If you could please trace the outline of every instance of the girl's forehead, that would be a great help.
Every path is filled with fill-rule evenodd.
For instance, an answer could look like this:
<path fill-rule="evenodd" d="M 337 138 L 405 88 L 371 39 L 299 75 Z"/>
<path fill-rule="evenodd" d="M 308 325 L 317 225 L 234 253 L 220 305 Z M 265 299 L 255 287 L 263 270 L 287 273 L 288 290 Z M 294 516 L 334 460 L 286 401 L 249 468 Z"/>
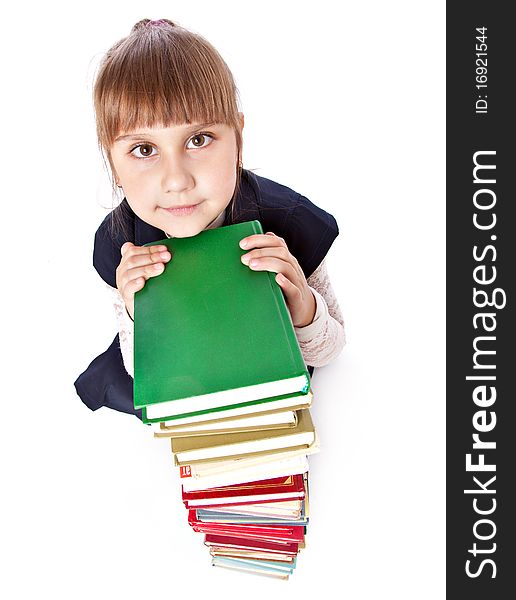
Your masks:
<path fill-rule="evenodd" d="M 149 132 L 153 131 L 174 130 L 194 130 L 203 127 L 220 127 L 229 126 L 229 124 L 224 122 L 217 121 L 193 120 L 191 121 L 169 122 L 165 123 L 161 122 L 150 123 L 144 122 L 133 124 L 122 124 L 118 131 L 118 135 L 125 135 L 134 131 L 145 131 Z"/>
<path fill-rule="evenodd" d="M 165 124 L 161 123 L 157 123 L 153 125 L 145 124 L 122 128 L 118 132 L 115 136 L 114 142 L 124 141 L 134 137 L 149 136 L 164 136 L 177 135 L 181 136 L 190 135 L 197 132 L 201 129 L 208 128 L 222 129 L 231 128 L 229 124 L 224 123 L 195 121 L 193 122 L 171 123 Z"/>
<path fill-rule="evenodd" d="M 184 119 L 170 120 L 164 121 L 163 119 L 151 118 L 153 117 L 135 119 L 122 114 L 119 121 L 118 134 L 124 134 L 136 130 L 150 130 L 163 129 L 169 127 L 175 127 L 175 128 L 187 126 L 188 122 Z"/>

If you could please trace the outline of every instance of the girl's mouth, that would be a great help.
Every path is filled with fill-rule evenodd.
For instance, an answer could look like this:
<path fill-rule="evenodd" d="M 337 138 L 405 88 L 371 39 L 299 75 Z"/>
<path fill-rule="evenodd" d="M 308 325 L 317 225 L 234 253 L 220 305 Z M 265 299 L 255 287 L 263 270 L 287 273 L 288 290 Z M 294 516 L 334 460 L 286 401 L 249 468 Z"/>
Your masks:
<path fill-rule="evenodd" d="M 176 216 L 186 216 L 192 214 L 196 210 L 200 203 L 197 204 L 165 208 L 162 209 L 170 214 Z"/>

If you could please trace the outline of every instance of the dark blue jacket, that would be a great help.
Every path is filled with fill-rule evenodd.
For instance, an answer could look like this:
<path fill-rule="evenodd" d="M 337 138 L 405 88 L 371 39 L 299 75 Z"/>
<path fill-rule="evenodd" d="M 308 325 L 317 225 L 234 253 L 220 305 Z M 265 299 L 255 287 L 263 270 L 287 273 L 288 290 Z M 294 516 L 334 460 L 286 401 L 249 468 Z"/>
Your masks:
<path fill-rule="evenodd" d="M 337 223 L 333 217 L 313 204 L 306 198 L 286 187 L 243 169 L 240 187 L 235 197 L 234 206 L 230 205 L 226 211 L 225 225 L 259 219 L 265 232 L 271 231 L 284 239 L 292 255 L 296 257 L 306 277 L 310 276 L 320 264 L 338 234 Z M 133 414 L 141 418 L 141 411 L 133 408 L 133 380 L 127 373 L 124 367 L 117 335 L 108 349 L 94 360 L 75 382 L 76 391 L 83 401 L 92 411 L 104 406 L 123 412 Z M 137 217 L 125 200 L 104 219 L 95 236 L 93 264 L 102 279 L 112 287 L 116 287 L 116 272 L 121 256 L 120 248 L 127 240 L 139 246 L 166 238 L 165 232 L 146 223 Z"/>

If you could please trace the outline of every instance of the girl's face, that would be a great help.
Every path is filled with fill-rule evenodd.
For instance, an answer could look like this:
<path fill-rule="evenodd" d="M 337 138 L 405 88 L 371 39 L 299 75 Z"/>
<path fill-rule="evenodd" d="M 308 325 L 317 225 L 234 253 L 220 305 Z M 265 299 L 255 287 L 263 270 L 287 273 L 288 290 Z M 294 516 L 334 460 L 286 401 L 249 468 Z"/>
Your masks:
<path fill-rule="evenodd" d="M 174 237 L 187 237 L 195 235 L 207 227 L 228 205 L 235 190 L 238 155 L 234 129 L 227 124 L 202 124 L 198 123 L 139 129 L 120 133 L 110 150 L 111 160 L 117 182 L 123 188 L 124 194 L 131 208 L 138 217 Z M 243 115 L 241 115 L 241 125 L 243 128 Z"/>

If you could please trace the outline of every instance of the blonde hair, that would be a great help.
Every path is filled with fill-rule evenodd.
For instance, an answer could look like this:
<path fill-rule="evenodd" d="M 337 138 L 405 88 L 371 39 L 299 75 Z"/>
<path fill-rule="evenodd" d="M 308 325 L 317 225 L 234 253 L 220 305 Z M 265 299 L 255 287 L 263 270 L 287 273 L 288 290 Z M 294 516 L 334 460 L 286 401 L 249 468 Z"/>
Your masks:
<path fill-rule="evenodd" d="M 233 199 L 240 184 L 241 171 L 242 139 L 237 98 L 238 92 L 231 71 L 215 48 L 201 36 L 185 29 L 166 19 L 155 21 L 144 19 L 134 25 L 129 35 L 112 46 L 100 64 L 93 91 L 94 106 L 98 141 L 101 151 L 107 156 L 113 173 L 110 149 L 116 138 L 123 131 L 129 131 L 139 127 L 167 126 L 176 124 L 203 123 L 224 123 L 234 128 L 237 147 L 237 183 Z"/>

